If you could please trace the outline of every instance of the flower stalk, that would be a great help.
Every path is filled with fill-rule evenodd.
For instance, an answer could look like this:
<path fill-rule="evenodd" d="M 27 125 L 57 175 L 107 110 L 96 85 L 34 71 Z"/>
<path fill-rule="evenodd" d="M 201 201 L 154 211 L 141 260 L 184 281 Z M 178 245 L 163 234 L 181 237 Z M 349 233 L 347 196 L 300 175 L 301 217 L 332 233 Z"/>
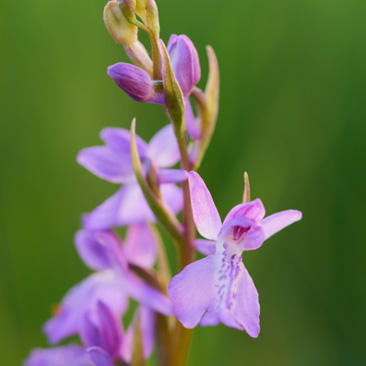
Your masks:
<path fill-rule="evenodd" d="M 162 128 L 147 142 L 136 134 L 136 120 L 132 121 L 130 130 L 116 127 L 108 127 L 102 130 L 100 135 L 103 145 L 81 149 L 77 157 L 78 163 L 98 177 L 119 186 L 116 192 L 93 210 L 82 216 L 82 229 L 75 234 L 75 246 L 83 262 L 94 272 L 65 295 L 58 310 L 43 328 L 51 345 L 78 334 L 81 344 L 34 350 L 24 366 L 80 365 L 101 366 L 145 366 L 155 347 L 159 366 L 186 366 L 194 328 L 198 325 L 213 326 L 221 322 L 230 327 L 245 331 L 252 337 L 258 337 L 260 311 L 257 290 L 242 261 L 243 251 L 258 249 L 270 236 L 302 218 L 301 211 L 287 210 L 265 217 L 264 207 L 260 199 L 251 200 L 248 174 L 244 172 L 244 190 L 242 202 L 231 209 L 223 222 L 205 183 L 197 173 L 212 138 L 217 119 L 220 81 L 217 58 L 211 46 L 206 47 L 209 63 L 209 76 L 204 92 L 197 85 L 202 77 L 197 49 L 186 35 L 171 35 L 167 47 L 160 37 L 159 14 L 155 0 L 112 0 L 104 7 L 104 22 L 112 38 L 123 47 L 133 64 L 120 62 L 108 67 L 108 74 L 123 91 L 135 101 L 162 105 L 170 123 Z M 177 259 L 177 273 L 172 273 L 164 245 L 156 225 L 164 228 L 175 244 Z M 127 311 L 130 298 L 138 304 L 132 320 L 125 329 L 121 321 Z M 152 52 L 152 58 L 138 38 L 138 29 L 148 33 Z M 118 235 L 116 228 L 127 227 L 123 236 Z M 197 250 L 205 256 L 196 261 Z M 201 235 L 204 239 L 196 239 L 196 228 Z"/>

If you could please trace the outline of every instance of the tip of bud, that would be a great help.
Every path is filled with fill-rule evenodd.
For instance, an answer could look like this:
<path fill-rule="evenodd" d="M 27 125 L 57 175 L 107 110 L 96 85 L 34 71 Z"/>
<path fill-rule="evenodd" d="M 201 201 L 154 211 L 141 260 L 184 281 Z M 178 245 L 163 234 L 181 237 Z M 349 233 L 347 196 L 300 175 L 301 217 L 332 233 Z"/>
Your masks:
<path fill-rule="evenodd" d="M 250 187 L 249 178 L 247 172 L 244 172 L 244 188 L 243 199 L 243 203 L 247 203 L 250 202 Z"/>

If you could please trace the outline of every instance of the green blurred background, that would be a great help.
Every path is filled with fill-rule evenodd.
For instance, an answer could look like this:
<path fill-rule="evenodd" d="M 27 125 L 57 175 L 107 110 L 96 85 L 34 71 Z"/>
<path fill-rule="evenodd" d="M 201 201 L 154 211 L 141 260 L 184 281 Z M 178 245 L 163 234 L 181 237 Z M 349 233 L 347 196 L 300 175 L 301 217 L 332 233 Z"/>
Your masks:
<path fill-rule="evenodd" d="M 366 306 L 365 285 L 365 164 L 366 2 L 362 0 L 244 0 L 158 0 L 163 38 L 166 42 L 171 33 L 186 33 L 194 42 L 199 52 L 203 71 L 200 86 L 204 86 L 207 75 L 206 44 L 211 44 L 217 52 L 221 73 L 221 99 L 217 129 L 200 172 L 211 191 L 222 215 L 240 200 L 242 193 L 242 172 L 249 172 L 254 197 L 261 197 L 269 213 L 290 208 L 303 210 L 303 220 L 275 236 L 259 250 L 245 253 L 244 261 L 260 293 L 262 330 L 258 339 L 251 339 L 246 333 L 221 326 L 196 330 L 188 365 L 362 365 L 366 364 L 365 310 Z M 18 366 L 34 346 L 47 346 L 40 327 L 50 315 L 50 305 L 60 300 L 65 291 L 89 273 L 78 257 L 73 246 L 73 234 L 79 227 L 80 213 L 93 209 L 118 188 L 96 178 L 75 163 L 75 156 L 79 149 L 99 143 L 98 133 L 105 126 L 129 127 L 132 118 L 137 117 L 139 134 L 148 139 L 167 122 L 160 107 L 135 103 L 115 86 L 106 73 L 107 65 L 127 60 L 120 46 L 112 41 L 102 22 L 103 1 L 54 1 L 39 0 L 22 2 L 3 1 L 0 5 L 1 48 L 0 219 L 0 344 L 2 365 Z"/>

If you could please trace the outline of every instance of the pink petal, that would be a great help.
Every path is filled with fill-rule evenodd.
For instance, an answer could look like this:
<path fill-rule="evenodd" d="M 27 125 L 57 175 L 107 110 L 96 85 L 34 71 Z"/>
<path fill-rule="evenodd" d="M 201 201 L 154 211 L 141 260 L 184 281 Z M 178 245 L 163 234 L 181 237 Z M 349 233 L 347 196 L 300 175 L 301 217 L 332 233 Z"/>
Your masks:
<path fill-rule="evenodd" d="M 259 199 L 257 199 L 247 203 L 243 203 L 236 206 L 232 209 L 230 211 L 226 217 L 224 221 L 224 223 L 225 223 L 235 217 L 239 217 L 243 216 L 248 217 L 248 218 L 257 222 L 260 222 L 263 218 L 265 214 L 265 210 L 262 201 Z"/>
<path fill-rule="evenodd" d="M 74 345 L 69 345 L 55 348 L 45 349 L 38 348 L 33 350 L 31 354 L 24 364 L 26 366 L 63 366 L 67 365 L 82 366 L 94 366 L 94 364 L 91 364 L 89 359 L 85 353 L 84 348 Z"/>
<path fill-rule="evenodd" d="M 109 355 L 102 349 L 98 347 L 91 347 L 86 350 L 86 353 L 89 357 L 94 363 L 95 366 L 113 366 L 113 362 Z"/>
<path fill-rule="evenodd" d="M 196 242 L 195 241 L 197 251 L 207 256 L 215 253 L 216 251 L 216 242 L 202 239 L 197 239 Z"/>
<path fill-rule="evenodd" d="M 131 148 L 130 147 L 130 140 L 131 138 L 130 131 L 126 129 L 113 127 L 107 127 L 102 130 L 100 134 L 102 140 L 112 149 L 116 151 L 120 151 L 122 153 L 130 155 Z M 138 151 L 140 156 L 145 156 L 147 149 L 147 143 L 142 139 L 138 136 L 136 136 L 136 143 Z"/>
<path fill-rule="evenodd" d="M 161 168 L 165 168 L 173 166 L 180 160 L 180 154 L 176 138 L 173 129 L 172 125 L 167 125 L 157 132 L 149 143 L 147 151 L 147 155 L 151 158 L 156 165 Z"/>
<path fill-rule="evenodd" d="M 231 218 L 232 219 L 224 224 L 220 232 L 217 246 L 219 249 L 222 245 L 230 255 L 234 254 L 241 255 L 244 250 L 253 250 L 259 248 L 263 244 L 265 237 L 262 226 L 254 221 L 244 216 Z"/>
<path fill-rule="evenodd" d="M 219 265 L 216 269 L 215 284 L 215 292 L 214 299 L 209 306 L 207 311 L 200 322 L 200 326 L 214 326 L 221 322 L 226 325 L 241 330 L 246 330 L 249 335 L 253 337 L 257 337 L 259 332 L 259 309 L 258 294 L 252 280 L 242 262 L 242 258 L 236 255 L 232 256 L 230 260 L 225 259 L 227 254 L 223 253 L 222 261 L 218 261 Z"/>
<path fill-rule="evenodd" d="M 243 329 L 252 337 L 256 338 L 260 331 L 259 321 L 260 309 L 258 294 L 252 279 L 242 262 L 240 264 L 240 274 L 238 280 L 236 296 L 236 301 L 234 309 L 234 316 L 238 322 L 242 325 Z"/>
<path fill-rule="evenodd" d="M 267 217 L 261 222 L 264 230 L 266 239 L 267 239 L 279 231 L 297 221 L 301 220 L 302 216 L 302 212 L 295 210 L 287 210 L 285 211 L 279 212 Z"/>
<path fill-rule="evenodd" d="M 183 207 L 183 194 L 181 188 L 180 188 L 173 184 L 164 184 L 160 187 L 163 199 L 170 208 L 175 214 L 179 213 L 182 209 Z"/>
<path fill-rule="evenodd" d="M 116 257 L 116 253 L 121 250 L 121 243 L 119 243 L 116 235 L 111 232 L 104 232 L 104 241 L 99 240 L 98 236 L 99 232 L 95 233 L 87 230 L 79 230 L 75 236 L 75 245 L 79 254 L 79 255 L 86 265 L 95 270 L 100 270 L 110 268 L 113 266 L 113 260 L 110 256 Z"/>
<path fill-rule="evenodd" d="M 145 220 L 154 222 L 155 218 L 146 202 L 142 192 L 137 183 L 129 183 L 131 184 L 126 184 L 111 197 L 91 212 L 83 216 L 83 226 L 89 230 L 107 230 L 114 227 L 128 225 L 141 222 Z"/>
<path fill-rule="evenodd" d="M 172 183 L 181 183 L 186 180 L 188 179 L 188 174 L 185 170 L 175 169 L 159 169 L 158 174 L 159 183 L 161 184 Z"/>
<path fill-rule="evenodd" d="M 124 248 L 124 253 L 126 257 L 128 262 L 139 266 L 143 268 L 151 269 L 155 263 L 157 252 L 157 246 L 155 238 L 148 224 L 144 223 L 136 224 L 129 227 L 125 241 Z"/>
<path fill-rule="evenodd" d="M 124 285 L 126 290 L 130 296 L 135 300 L 164 315 L 168 316 L 172 314 L 171 305 L 170 301 L 164 294 L 147 284 L 133 273 L 130 272 L 126 281 Z"/>
<path fill-rule="evenodd" d="M 113 150 L 107 146 L 96 146 L 87 148 L 80 151 L 77 157 L 77 162 L 85 168 L 97 176 L 112 183 L 122 183 L 130 181 L 134 178 L 134 175 L 130 153 L 125 153 Z"/>
<path fill-rule="evenodd" d="M 194 328 L 200 321 L 203 315 L 213 300 L 214 292 L 214 281 L 216 265 L 216 255 L 211 255 L 202 259 L 192 263 L 187 266 L 177 275 L 171 281 L 168 290 L 168 294 L 172 304 L 174 314 L 185 328 Z"/>
<path fill-rule="evenodd" d="M 96 311 L 97 304 L 99 300 L 103 300 L 116 314 L 123 314 L 128 304 L 126 290 L 121 286 L 123 285 L 122 278 L 113 270 L 108 269 L 94 274 L 72 288 L 68 292 L 62 301 L 59 313 L 48 321 L 44 327 L 44 331 L 48 337 L 50 343 L 53 344 L 57 343 L 63 339 L 80 332 L 80 322 L 89 311 Z"/>
<path fill-rule="evenodd" d="M 107 351 L 110 356 L 114 358 L 118 356 L 123 337 L 123 333 L 121 321 L 119 317 L 111 311 L 112 310 L 101 301 L 99 301 L 97 305 L 97 310 L 99 325 L 99 330 L 103 340 L 103 349 Z"/>
<path fill-rule="evenodd" d="M 211 195 L 204 182 L 198 173 L 193 172 L 189 172 L 189 183 L 193 215 L 195 224 L 200 234 L 207 239 L 216 240 L 219 232 L 222 225 L 220 217 Z"/>

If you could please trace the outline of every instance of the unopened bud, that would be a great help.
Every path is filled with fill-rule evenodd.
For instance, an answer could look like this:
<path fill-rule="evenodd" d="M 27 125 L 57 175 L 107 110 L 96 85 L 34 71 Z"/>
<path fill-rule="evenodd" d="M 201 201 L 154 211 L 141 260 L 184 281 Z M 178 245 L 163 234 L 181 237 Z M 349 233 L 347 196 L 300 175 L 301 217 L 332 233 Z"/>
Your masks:
<path fill-rule="evenodd" d="M 198 54 L 193 42 L 185 35 L 172 35 L 169 40 L 167 49 L 169 53 L 173 69 L 180 86 L 184 95 L 187 96 L 191 93 L 193 88 L 199 81 L 201 77 L 201 72 Z"/>
<path fill-rule="evenodd" d="M 112 37 L 116 42 L 125 46 L 129 46 L 137 42 L 137 27 L 129 22 L 124 15 L 116 1 L 109 1 L 104 9 L 104 21 L 107 28 Z"/>
<path fill-rule="evenodd" d="M 135 9 L 136 1 L 130 0 L 122 0 L 118 2 L 118 4 L 125 17 L 129 22 L 133 24 L 136 22 Z"/>
<path fill-rule="evenodd" d="M 184 96 L 174 73 L 170 58 L 167 50 L 162 40 L 160 40 L 159 43 L 162 59 L 163 82 L 164 84 L 164 93 L 166 106 L 170 116 L 172 124 L 174 128 L 176 135 L 180 135 L 184 132 L 186 128 L 185 121 L 185 109 Z"/>
<path fill-rule="evenodd" d="M 244 188 L 243 199 L 243 203 L 247 203 L 250 202 L 250 187 L 249 178 L 247 172 L 244 172 Z"/>
<path fill-rule="evenodd" d="M 133 65 L 126 63 L 118 63 L 113 65 L 108 68 L 108 75 L 115 81 L 118 86 L 122 89 L 133 99 L 137 101 L 145 102 L 151 100 L 155 94 L 152 86 L 152 82 L 151 77 L 146 71 L 139 68 Z"/>
<path fill-rule="evenodd" d="M 151 30 L 157 39 L 159 39 L 160 27 L 158 12 L 158 9 L 156 4 L 154 0 L 147 0 L 146 3 L 147 3 L 146 10 L 146 24 Z"/>

